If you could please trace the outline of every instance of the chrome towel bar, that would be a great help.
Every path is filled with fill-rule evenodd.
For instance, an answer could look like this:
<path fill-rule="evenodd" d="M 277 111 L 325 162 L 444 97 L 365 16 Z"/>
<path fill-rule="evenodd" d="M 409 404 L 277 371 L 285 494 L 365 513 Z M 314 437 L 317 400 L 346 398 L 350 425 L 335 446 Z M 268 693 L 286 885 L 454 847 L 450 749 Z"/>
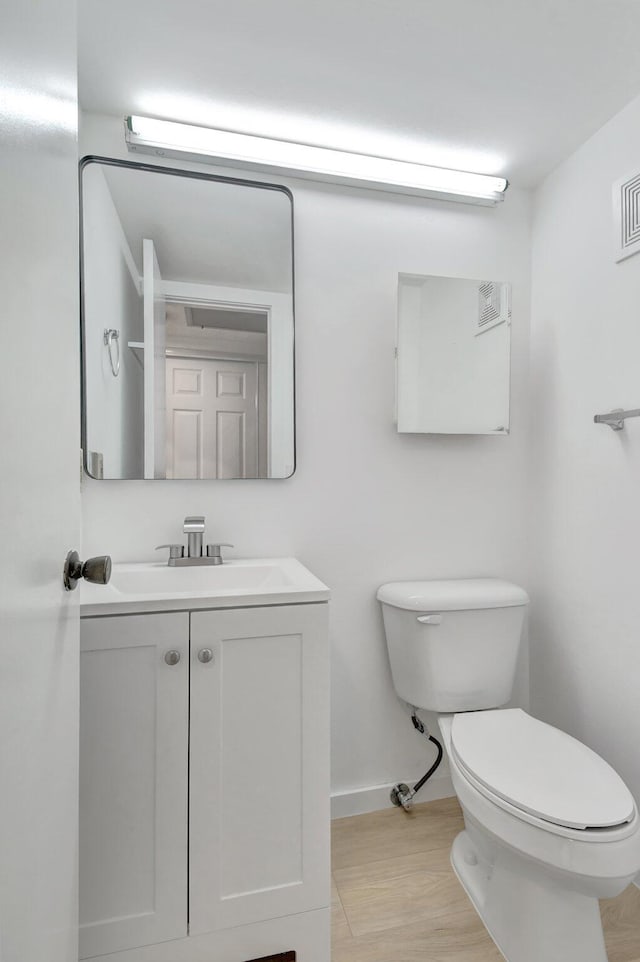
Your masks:
<path fill-rule="evenodd" d="M 625 418 L 640 417 L 640 408 L 628 410 L 615 409 L 606 414 L 594 415 L 594 422 L 607 424 L 615 431 L 621 431 L 624 427 Z"/>

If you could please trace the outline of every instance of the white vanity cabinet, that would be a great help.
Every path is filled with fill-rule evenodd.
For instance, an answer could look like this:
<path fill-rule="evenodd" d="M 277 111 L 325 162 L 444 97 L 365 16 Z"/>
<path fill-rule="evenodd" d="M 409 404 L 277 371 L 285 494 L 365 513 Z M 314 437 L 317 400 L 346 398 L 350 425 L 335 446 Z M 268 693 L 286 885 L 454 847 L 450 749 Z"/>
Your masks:
<path fill-rule="evenodd" d="M 83 619 L 81 626 L 80 684 L 79 957 L 84 958 L 187 935 L 187 852 L 189 649 L 189 615 L 183 611 L 158 614 Z M 164 657 L 174 651 L 180 659 L 170 666 Z"/>
<path fill-rule="evenodd" d="M 81 645 L 80 958 L 111 954 L 121 962 L 240 962 L 294 949 L 298 962 L 328 962 L 329 851 L 327 604 L 317 603 L 92 617 L 82 619 Z M 305 934 L 303 921 L 308 915 L 311 929 Z"/>
<path fill-rule="evenodd" d="M 328 864 L 326 742 L 327 726 L 317 722 L 326 716 L 326 605 L 289 606 L 191 613 L 190 892 L 190 932 L 197 933 L 304 911 L 325 904 Z M 212 659 L 204 664 L 198 658 L 211 652 Z"/>

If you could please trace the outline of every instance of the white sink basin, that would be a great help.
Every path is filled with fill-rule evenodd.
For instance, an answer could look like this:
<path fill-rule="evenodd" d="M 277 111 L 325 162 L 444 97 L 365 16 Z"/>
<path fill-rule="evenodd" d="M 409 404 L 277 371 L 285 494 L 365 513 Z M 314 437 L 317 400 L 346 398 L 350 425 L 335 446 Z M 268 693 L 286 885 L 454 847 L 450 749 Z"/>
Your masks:
<path fill-rule="evenodd" d="M 232 560 L 218 566 L 196 566 L 170 567 L 165 563 L 114 563 L 110 582 L 105 587 L 81 582 L 81 612 L 83 616 L 151 611 L 250 606 L 265 604 L 284 604 L 326 601 L 329 597 L 329 589 L 294 558 Z"/>
<path fill-rule="evenodd" d="M 170 567 L 165 564 L 124 564 L 114 566 L 111 582 L 114 589 L 125 595 L 178 593 L 208 591 L 218 592 L 224 589 L 241 590 L 292 585 L 292 580 L 278 563 L 243 564 L 230 562 L 219 566 L 208 566 Z"/>

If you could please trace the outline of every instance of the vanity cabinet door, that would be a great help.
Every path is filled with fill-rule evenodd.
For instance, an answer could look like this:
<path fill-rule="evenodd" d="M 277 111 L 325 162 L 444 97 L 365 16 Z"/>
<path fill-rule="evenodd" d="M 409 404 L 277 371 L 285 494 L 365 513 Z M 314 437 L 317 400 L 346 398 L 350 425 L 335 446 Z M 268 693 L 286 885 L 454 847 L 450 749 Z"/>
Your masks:
<path fill-rule="evenodd" d="M 188 691 L 189 665 L 187 612 L 83 619 L 81 626 L 80 795 L 80 959 L 187 935 L 187 835 Z"/>
<path fill-rule="evenodd" d="M 319 908 L 329 905 L 328 643 L 326 603 L 191 613 L 190 856 L 190 934 L 195 934 Z"/>

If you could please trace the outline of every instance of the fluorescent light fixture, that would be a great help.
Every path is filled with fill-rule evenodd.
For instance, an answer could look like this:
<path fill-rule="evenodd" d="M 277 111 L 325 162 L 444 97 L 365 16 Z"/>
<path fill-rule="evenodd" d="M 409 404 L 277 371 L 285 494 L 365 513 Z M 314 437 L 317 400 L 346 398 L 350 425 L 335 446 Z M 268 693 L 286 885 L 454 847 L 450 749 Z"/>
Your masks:
<path fill-rule="evenodd" d="M 503 200 L 509 182 L 503 177 L 461 171 L 321 147 L 137 116 L 130 116 L 125 119 L 125 138 L 129 150 L 161 156 L 219 163 L 229 166 L 255 170 L 264 170 L 311 179 L 421 196 L 425 196 L 488 205 L 493 205 Z"/>

